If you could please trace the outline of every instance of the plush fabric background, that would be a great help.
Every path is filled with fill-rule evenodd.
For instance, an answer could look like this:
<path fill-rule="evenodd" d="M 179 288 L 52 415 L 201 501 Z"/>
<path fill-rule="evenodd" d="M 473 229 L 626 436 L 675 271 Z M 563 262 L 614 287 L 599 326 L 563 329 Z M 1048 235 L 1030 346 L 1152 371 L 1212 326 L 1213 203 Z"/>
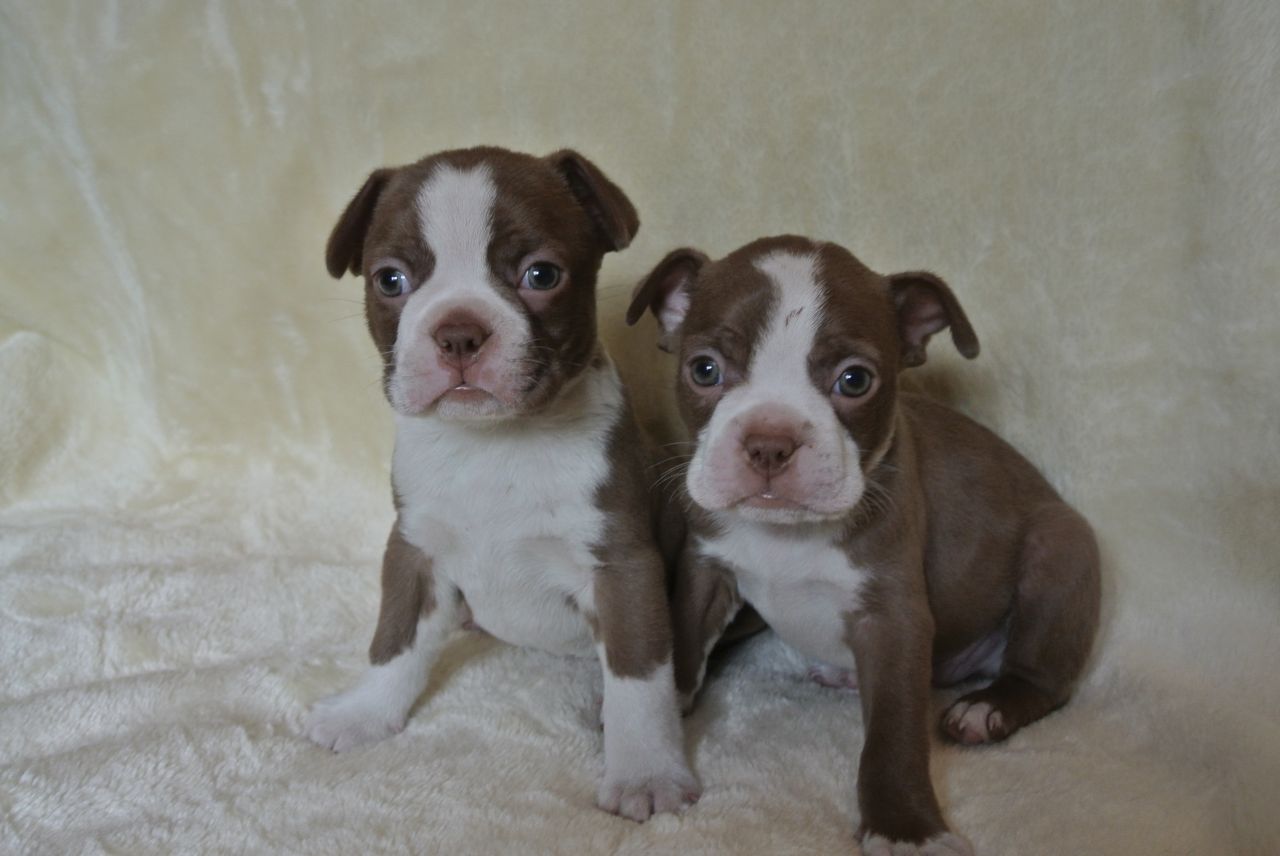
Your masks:
<path fill-rule="evenodd" d="M 594 666 L 466 639 L 451 651 L 404 735 L 364 752 L 332 757 L 295 736 L 307 705 L 356 676 L 375 620 L 379 550 L 392 515 L 386 477 L 391 431 L 353 281 L 330 282 L 321 263 L 327 229 L 369 169 L 480 141 L 537 152 L 579 146 L 630 193 L 645 223 L 633 248 L 606 260 L 600 291 L 605 337 L 655 427 L 661 424 L 671 368 L 654 351 L 652 327 L 621 326 L 629 287 L 670 247 L 689 242 L 717 255 L 761 234 L 793 231 L 843 242 L 879 271 L 928 266 L 951 280 L 980 332 L 983 356 L 966 364 L 940 339 L 918 382 L 1009 436 L 1095 521 L 1105 551 L 1107 606 L 1097 662 L 1070 707 L 994 749 L 935 748 L 934 776 L 950 818 L 985 854 L 1265 854 L 1280 848 L 1280 573 L 1280 143 L 1280 7 L 1273 3 L 658 3 L 2 3 L 0 13 L 0 850 L 11 852 L 837 852 L 852 847 L 854 774 L 863 731 L 855 699 L 807 683 L 797 662 L 773 637 L 758 637 L 724 661 L 688 736 L 706 794 L 687 814 L 637 826 L 592 809 L 601 744 L 588 712 L 599 683 Z"/>

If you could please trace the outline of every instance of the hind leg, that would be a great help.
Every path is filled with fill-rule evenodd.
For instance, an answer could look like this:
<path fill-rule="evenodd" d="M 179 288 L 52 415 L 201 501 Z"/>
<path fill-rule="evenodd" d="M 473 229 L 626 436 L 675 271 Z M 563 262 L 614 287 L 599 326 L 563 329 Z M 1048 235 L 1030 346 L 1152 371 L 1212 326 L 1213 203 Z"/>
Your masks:
<path fill-rule="evenodd" d="M 1002 740 L 1066 703 L 1088 657 L 1098 623 L 1100 593 L 1098 545 L 1086 520 L 1064 503 L 1056 502 L 1033 511 L 1019 559 L 1019 576 L 1010 620 L 1008 640 L 1000 673 L 990 685 L 961 697 L 943 714 L 941 728 L 945 735 L 962 744 L 978 744 Z"/>

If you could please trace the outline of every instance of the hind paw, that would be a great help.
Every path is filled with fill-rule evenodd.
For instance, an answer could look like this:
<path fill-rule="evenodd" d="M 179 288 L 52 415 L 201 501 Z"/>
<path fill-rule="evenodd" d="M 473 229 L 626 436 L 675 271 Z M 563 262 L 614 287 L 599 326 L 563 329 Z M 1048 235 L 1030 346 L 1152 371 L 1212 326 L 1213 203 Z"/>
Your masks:
<path fill-rule="evenodd" d="M 954 741 L 966 745 L 976 745 L 1004 740 L 1008 735 L 1003 713 L 989 702 L 981 701 L 967 701 L 962 699 L 954 703 L 943 715 L 941 725 L 943 732 Z"/>

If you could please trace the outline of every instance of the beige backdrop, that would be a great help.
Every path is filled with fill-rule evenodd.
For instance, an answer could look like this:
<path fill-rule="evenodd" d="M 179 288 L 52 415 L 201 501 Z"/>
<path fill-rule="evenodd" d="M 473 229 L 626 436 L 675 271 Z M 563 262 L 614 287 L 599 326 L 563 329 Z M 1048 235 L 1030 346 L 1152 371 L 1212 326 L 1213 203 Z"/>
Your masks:
<path fill-rule="evenodd" d="M 935 751 L 935 777 L 950 817 L 986 854 L 1271 852 L 1280 836 L 1273 800 L 1280 781 L 1280 488 L 1280 143 L 1280 7 L 1273 3 L 508 3 L 0 2 L 0 850 L 331 850 L 815 852 L 851 847 L 860 717 L 853 699 L 808 685 L 791 654 L 766 636 L 728 660 L 689 732 L 706 795 L 688 814 L 638 827 L 590 808 L 600 746 L 588 712 L 599 682 L 591 666 L 471 641 L 456 646 L 404 735 L 364 753 L 332 758 L 294 736 L 307 704 L 355 675 L 375 619 L 378 551 L 391 515 L 386 479 L 391 431 L 353 280 L 329 281 L 321 260 L 328 227 L 369 170 L 443 148 L 489 142 L 539 153 L 570 145 L 593 157 L 632 197 L 644 222 L 635 245 L 605 262 L 600 293 L 604 334 L 652 423 L 660 423 L 671 366 L 657 359 L 650 325 L 629 331 L 620 321 L 631 285 L 669 248 L 689 242 L 717 255 L 762 234 L 792 231 L 842 242 L 880 271 L 928 266 L 953 283 L 983 340 L 982 358 L 965 364 L 940 340 L 919 382 L 1012 438 L 1096 524 L 1105 550 L 1108 605 L 1098 661 L 1074 705 L 996 749 Z"/>

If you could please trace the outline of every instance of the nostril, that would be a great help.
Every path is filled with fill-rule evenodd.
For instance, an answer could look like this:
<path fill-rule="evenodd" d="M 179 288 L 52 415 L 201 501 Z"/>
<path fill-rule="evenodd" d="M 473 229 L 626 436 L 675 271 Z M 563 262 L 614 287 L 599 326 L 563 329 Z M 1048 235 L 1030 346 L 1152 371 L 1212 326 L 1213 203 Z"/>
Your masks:
<path fill-rule="evenodd" d="M 449 323 L 436 328 L 432 336 L 442 354 L 458 359 L 476 356 L 491 333 L 475 323 Z"/>
<path fill-rule="evenodd" d="M 754 434 L 746 437 L 743 441 L 751 466 L 766 475 L 771 475 L 782 470 L 792 457 L 797 447 L 796 441 L 788 435 Z"/>

